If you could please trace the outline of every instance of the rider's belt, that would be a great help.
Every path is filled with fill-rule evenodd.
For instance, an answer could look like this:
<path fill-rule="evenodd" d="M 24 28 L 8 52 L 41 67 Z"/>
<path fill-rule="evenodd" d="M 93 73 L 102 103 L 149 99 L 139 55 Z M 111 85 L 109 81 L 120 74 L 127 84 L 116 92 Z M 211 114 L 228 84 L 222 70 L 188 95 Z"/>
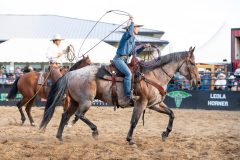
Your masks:
<path fill-rule="evenodd" d="M 124 55 L 119 55 L 117 56 L 123 60 L 127 60 L 129 57 L 130 56 Z"/>

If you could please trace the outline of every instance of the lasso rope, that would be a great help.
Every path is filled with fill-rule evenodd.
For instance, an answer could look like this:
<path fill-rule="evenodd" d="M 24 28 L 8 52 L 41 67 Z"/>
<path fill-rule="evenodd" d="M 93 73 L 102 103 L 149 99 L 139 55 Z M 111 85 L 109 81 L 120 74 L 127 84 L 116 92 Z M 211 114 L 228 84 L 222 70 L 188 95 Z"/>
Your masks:
<path fill-rule="evenodd" d="M 130 20 L 128 20 L 124 22 L 111 32 L 97 43 L 87 51 L 83 54 L 81 54 L 83 55 L 78 58 L 82 57 L 94 48 L 98 45 L 103 41 L 114 32 L 124 24 L 128 22 Z"/>
<path fill-rule="evenodd" d="M 132 15 L 127 12 L 119 10 L 110 10 L 103 14 L 100 18 L 94 25 L 84 39 L 79 49 L 78 54 L 78 58 L 82 57 L 98 45 L 108 37 L 114 32 L 126 23 L 128 24 L 129 23 L 129 19 L 125 21 L 117 27 L 102 39 L 92 47 L 83 54 L 80 57 L 79 55 L 81 51 L 83 45 L 90 34 L 96 26 L 104 16 L 109 13 L 114 13 L 119 15 L 123 15 L 125 16 L 132 17 L 130 16 Z M 154 66 L 157 62 L 159 62 L 161 58 L 160 56 L 161 56 L 159 48 L 157 46 L 151 45 L 151 49 L 152 48 L 156 49 L 158 53 L 158 57 L 153 59 L 152 61 L 148 61 L 146 62 L 145 60 L 140 62 L 140 65 L 146 68 L 150 68 Z M 142 43 L 136 39 L 140 45 L 140 46 L 145 45 Z M 133 51 L 133 52 L 137 52 L 136 51 L 137 46 Z M 136 56 L 136 53 L 132 53 L 135 54 Z M 149 55 L 148 56 L 149 58 Z M 154 62 L 156 63 L 153 63 Z"/>
<path fill-rule="evenodd" d="M 155 58 L 154 56 L 153 60 L 147 61 L 146 62 L 145 58 L 144 56 L 144 60 L 139 61 L 139 63 L 142 67 L 147 68 L 151 68 L 155 66 L 157 62 L 158 63 L 161 59 L 161 55 L 160 50 L 157 46 L 153 45 L 152 44 L 150 48 L 152 48 L 157 51 L 158 55 L 159 56 Z M 144 46 L 146 44 L 140 43 L 140 45 L 137 45 L 133 50 L 132 55 L 136 57 L 137 53 L 136 51 L 140 48 Z"/>
<path fill-rule="evenodd" d="M 75 58 L 76 60 L 75 50 L 73 46 L 71 45 L 69 45 L 66 50 L 65 53 L 66 51 L 66 58 L 67 58 L 69 62 L 73 62 L 74 60 Z"/>
<path fill-rule="evenodd" d="M 111 10 L 109 11 L 108 11 L 101 16 L 100 18 L 94 25 L 84 39 L 79 49 L 78 54 L 78 58 L 81 58 L 82 57 L 94 48 L 108 37 L 119 28 L 124 24 L 129 22 L 129 20 L 125 21 L 112 31 L 106 36 L 102 39 L 96 44 L 83 54 L 80 57 L 79 55 L 81 51 L 83 45 L 90 34 L 96 26 L 105 15 L 109 13 L 114 13 L 120 15 L 128 16 L 131 17 L 131 14 L 128 13 L 124 11 L 118 10 Z"/>

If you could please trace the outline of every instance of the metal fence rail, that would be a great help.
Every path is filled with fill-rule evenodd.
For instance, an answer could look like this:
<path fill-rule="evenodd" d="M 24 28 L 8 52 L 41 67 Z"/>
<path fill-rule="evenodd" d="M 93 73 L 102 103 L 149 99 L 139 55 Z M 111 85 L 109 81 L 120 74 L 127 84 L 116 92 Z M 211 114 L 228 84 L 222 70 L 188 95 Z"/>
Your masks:
<path fill-rule="evenodd" d="M 166 102 L 169 102 L 169 98 L 171 97 L 171 93 L 175 93 L 175 92 L 175 91 L 187 92 L 185 93 L 191 92 L 191 94 L 195 95 L 199 95 L 200 92 L 202 95 L 207 94 L 211 97 L 211 95 L 216 93 L 221 94 L 221 92 L 226 92 L 225 95 L 232 95 L 232 97 L 238 97 L 234 95 L 239 95 L 240 92 L 232 92 L 235 91 L 240 91 L 240 78 L 236 77 L 233 80 L 229 75 L 226 79 L 225 77 L 226 83 L 225 85 L 215 85 L 216 80 L 217 82 L 217 77 L 209 76 L 211 77 L 205 77 L 205 74 L 201 74 L 201 83 L 196 87 L 192 87 L 189 82 L 189 81 L 182 77 L 175 77 L 171 80 L 169 84 L 168 83 L 167 92 L 168 94 L 166 98 Z M 9 76 L 4 76 L 4 77 L 0 75 L 0 105 L 4 105 L 15 106 L 18 100 L 19 101 L 22 97 L 22 96 L 19 92 L 14 100 L 9 100 L 6 98 L 9 91 L 15 79 L 19 74 L 15 74 L 13 73 L 8 75 L 11 75 Z M 35 101 L 35 105 L 38 106 L 44 106 L 46 101 L 45 99 L 42 99 L 38 97 Z M 108 106 L 110 105 L 99 100 L 95 100 L 92 104 L 92 105 L 97 106 Z M 236 101 L 232 102 L 232 100 L 229 100 L 228 104 L 232 104 L 240 106 L 240 102 Z M 209 73 L 211 74 L 218 75 L 215 73 Z M 233 73 L 228 74 L 232 76 Z M 10 80 L 6 79 L 10 77 Z M 181 93 L 180 92 L 176 92 L 176 93 Z"/>

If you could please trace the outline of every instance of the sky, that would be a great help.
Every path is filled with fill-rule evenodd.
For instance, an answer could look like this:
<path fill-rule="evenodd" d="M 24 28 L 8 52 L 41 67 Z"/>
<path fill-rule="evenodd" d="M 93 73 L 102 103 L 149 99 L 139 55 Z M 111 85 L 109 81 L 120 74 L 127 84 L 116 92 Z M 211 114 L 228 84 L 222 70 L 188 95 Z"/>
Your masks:
<path fill-rule="evenodd" d="M 0 0 L 0 14 L 43 14 L 45 15 L 50 14 L 85 19 L 97 21 L 104 13 L 110 10 L 123 10 L 133 15 L 135 23 L 142 24 L 147 28 L 164 31 L 165 33 L 162 39 L 170 42 L 168 46 L 165 48 L 165 52 L 171 52 L 187 50 L 191 45 L 200 48 L 211 39 L 224 23 L 236 20 L 240 21 L 240 0 L 149 0 L 145 1 L 137 0 L 123 0 L 119 1 L 109 0 L 34 0 Z M 126 16 L 121 16 L 114 14 L 107 14 L 101 21 L 120 24 L 128 19 Z M 232 26 L 240 28 L 240 26 Z"/>

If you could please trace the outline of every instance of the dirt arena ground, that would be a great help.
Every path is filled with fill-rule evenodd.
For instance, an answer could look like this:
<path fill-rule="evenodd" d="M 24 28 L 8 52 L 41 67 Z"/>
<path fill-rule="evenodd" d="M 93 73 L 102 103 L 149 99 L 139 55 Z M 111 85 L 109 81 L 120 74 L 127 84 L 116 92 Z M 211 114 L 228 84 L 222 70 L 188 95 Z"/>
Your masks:
<path fill-rule="evenodd" d="M 92 138 L 90 129 L 81 121 L 72 127 L 66 128 L 63 137 L 63 142 L 61 143 L 55 138 L 62 111 L 62 107 L 58 107 L 45 133 L 40 133 L 37 127 L 31 127 L 28 120 L 23 126 L 19 126 L 20 116 L 16 107 L 0 107 L 1 120 L 0 123 L 0 159 L 3 160 L 23 160 L 27 159 L 42 160 L 53 160 L 58 159 L 62 160 L 75 159 L 168 159 L 236 159 L 240 159 L 240 111 L 218 111 L 194 110 L 174 109 L 175 119 L 173 130 L 168 139 L 164 143 L 160 137 L 161 133 L 167 126 L 168 116 L 147 110 L 145 116 L 145 126 L 142 125 L 142 120 L 140 120 L 134 134 L 135 141 L 138 145 L 129 146 L 125 140 L 129 128 L 129 124 L 131 116 L 132 108 L 124 109 L 119 109 L 114 112 L 113 108 L 103 107 L 92 107 L 86 115 L 91 120 L 98 126 L 99 134 L 98 141 Z M 34 107 L 32 112 L 35 121 L 39 124 L 42 117 L 43 109 Z"/>

